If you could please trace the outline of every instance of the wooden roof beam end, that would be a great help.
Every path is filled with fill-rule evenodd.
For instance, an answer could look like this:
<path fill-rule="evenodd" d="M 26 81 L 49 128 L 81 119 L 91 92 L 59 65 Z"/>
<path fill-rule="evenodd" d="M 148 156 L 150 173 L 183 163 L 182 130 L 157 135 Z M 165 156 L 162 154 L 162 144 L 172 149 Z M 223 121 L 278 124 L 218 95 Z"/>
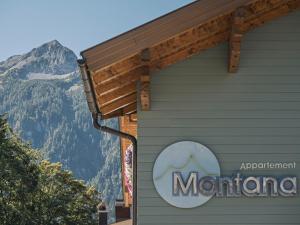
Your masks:
<path fill-rule="evenodd" d="M 234 11 L 232 18 L 232 22 L 231 31 L 229 39 L 229 62 L 228 69 L 230 73 L 235 73 L 237 72 L 240 60 L 241 48 L 241 43 L 243 35 L 242 28 L 243 23 L 244 25 L 245 14 L 246 16 L 246 10 L 244 7 L 240 7 Z"/>
<path fill-rule="evenodd" d="M 149 66 L 151 59 L 150 51 L 147 47 L 147 49 L 144 49 L 141 53 L 141 57 L 143 64 L 145 68 L 142 73 L 140 77 L 140 97 L 141 107 L 142 111 L 149 111 L 150 109 L 151 100 L 150 99 L 150 70 Z"/>

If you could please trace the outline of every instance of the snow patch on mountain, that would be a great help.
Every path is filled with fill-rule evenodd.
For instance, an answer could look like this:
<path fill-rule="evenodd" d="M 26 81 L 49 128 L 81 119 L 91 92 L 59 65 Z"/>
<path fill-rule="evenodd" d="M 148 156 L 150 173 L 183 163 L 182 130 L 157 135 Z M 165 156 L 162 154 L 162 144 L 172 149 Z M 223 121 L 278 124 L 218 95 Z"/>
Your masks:
<path fill-rule="evenodd" d="M 69 78 L 72 74 L 72 73 L 60 75 L 49 74 L 41 73 L 28 73 L 27 78 L 29 80 L 47 80 L 60 79 L 64 79 Z"/>
<path fill-rule="evenodd" d="M 75 92 L 81 89 L 83 87 L 81 85 L 77 84 L 76 84 L 72 86 L 66 91 L 69 92 Z"/>

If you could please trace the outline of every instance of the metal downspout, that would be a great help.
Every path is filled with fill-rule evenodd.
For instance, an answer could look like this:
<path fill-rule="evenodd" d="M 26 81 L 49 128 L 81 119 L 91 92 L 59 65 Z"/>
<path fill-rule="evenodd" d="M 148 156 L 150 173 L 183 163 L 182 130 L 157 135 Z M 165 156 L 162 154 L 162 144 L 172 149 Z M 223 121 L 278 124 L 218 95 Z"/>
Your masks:
<path fill-rule="evenodd" d="M 92 114 L 93 118 L 93 124 L 95 128 L 101 131 L 109 133 L 121 137 L 119 138 L 124 138 L 129 140 L 132 142 L 133 148 L 133 225 L 135 225 L 137 224 L 136 220 L 137 214 L 137 174 L 137 140 L 134 136 L 127 133 L 116 130 L 109 127 L 103 126 L 98 122 L 98 115 L 96 114 Z"/>
<path fill-rule="evenodd" d="M 94 91 L 94 89 L 90 87 L 92 87 L 92 84 L 89 71 L 87 70 L 85 60 L 78 60 L 78 64 L 80 68 L 81 72 L 81 76 L 83 81 L 84 87 L 84 89 L 88 103 L 89 108 L 92 113 L 93 123 L 94 128 L 98 129 L 98 130 L 118 136 L 118 137 L 127 139 L 132 142 L 133 148 L 133 219 L 133 225 L 137 225 L 137 139 L 132 135 L 106 126 L 102 126 L 98 121 L 99 117 L 101 119 L 100 114 L 101 116 L 100 111 L 97 104 L 96 103 L 96 99 Z M 123 163 L 122 161 L 121 159 L 121 163 Z"/>

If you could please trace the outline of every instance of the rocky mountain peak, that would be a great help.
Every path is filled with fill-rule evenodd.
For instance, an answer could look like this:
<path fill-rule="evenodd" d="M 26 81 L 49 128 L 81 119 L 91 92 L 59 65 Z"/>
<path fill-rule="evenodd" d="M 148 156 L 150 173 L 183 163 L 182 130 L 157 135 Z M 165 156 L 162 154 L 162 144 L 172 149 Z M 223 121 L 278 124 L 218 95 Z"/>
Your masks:
<path fill-rule="evenodd" d="M 56 40 L 53 40 L 33 49 L 29 52 L 25 54 L 21 55 L 14 56 L 7 59 L 6 61 L 0 62 L 0 74 L 5 73 L 16 78 L 26 79 L 31 74 L 40 74 L 40 77 L 42 74 L 53 75 L 62 75 L 66 74 L 71 73 L 77 70 L 76 56 L 73 51 L 64 46 Z"/>
<path fill-rule="evenodd" d="M 52 41 L 46 43 L 34 49 L 27 54 L 32 55 L 39 57 L 39 56 L 56 55 L 57 57 L 57 54 L 70 54 L 75 56 L 76 57 L 74 53 L 70 50 L 62 45 L 56 40 L 52 40 Z"/>

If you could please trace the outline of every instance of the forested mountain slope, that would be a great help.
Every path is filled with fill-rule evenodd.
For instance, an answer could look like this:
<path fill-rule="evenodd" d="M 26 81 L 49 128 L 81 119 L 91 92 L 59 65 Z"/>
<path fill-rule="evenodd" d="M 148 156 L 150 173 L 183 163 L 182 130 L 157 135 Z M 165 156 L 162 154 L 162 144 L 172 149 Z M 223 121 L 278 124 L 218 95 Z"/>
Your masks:
<path fill-rule="evenodd" d="M 91 122 L 91 116 L 89 112 L 84 94 L 76 61 L 76 55 L 69 49 L 63 46 L 56 40 L 42 45 L 25 54 L 14 56 L 0 63 L 0 114 L 8 113 L 9 123 L 13 127 L 14 131 L 18 132 L 23 139 L 32 143 L 33 147 L 40 149 L 49 160 L 53 162 L 61 162 L 66 169 L 70 169 L 76 177 L 86 181 L 90 181 L 97 186 L 99 191 L 103 193 L 103 196 L 110 200 L 120 195 L 120 169 L 119 140 L 115 137 L 101 133 L 94 129 Z M 117 120 L 111 120 L 104 123 L 111 127 L 118 128 Z"/>

